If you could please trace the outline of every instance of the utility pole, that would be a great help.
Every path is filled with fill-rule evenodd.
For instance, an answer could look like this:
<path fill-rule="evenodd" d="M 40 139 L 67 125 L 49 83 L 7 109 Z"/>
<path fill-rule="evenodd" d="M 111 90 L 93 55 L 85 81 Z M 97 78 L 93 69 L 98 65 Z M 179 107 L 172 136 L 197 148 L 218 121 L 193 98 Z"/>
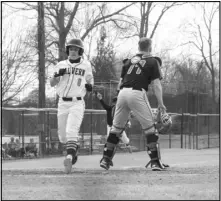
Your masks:
<path fill-rule="evenodd" d="M 38 61 L 39 69 L 39 74 L 38 72 L 39 78 L 39 89 L 38 104 L 38 108 L 45 108 L 45 34 L 44 15 L 44 3 L 40 1 L 39 3 L 38 1 L 38 47 L 39 63 Z M 45 116 L 44 112 L 39 112 L 38 119 L 39 139 L 39 154 L 42 155 L 44 154 L 45 146 L 45 133 L 44 124 Z"/>

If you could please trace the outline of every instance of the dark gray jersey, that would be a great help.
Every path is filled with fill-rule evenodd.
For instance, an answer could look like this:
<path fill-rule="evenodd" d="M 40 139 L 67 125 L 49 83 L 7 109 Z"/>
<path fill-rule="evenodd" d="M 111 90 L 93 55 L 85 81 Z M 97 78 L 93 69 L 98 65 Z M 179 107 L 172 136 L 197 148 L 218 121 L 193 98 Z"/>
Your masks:
<path fill-rule="evenodd" d="M 121 88 L 126 87 L 144 88 L 147 92 L 148 86 L 151 82 L 152 80 L 157 79 L 157 78 L 162 79 L 162 77 L 159 64 L 157 60 L 152 56 L 140 54 L 137 54 L 126 62 L 122 69 L 121 76 L 122 80 L 123 79 L 122 83 Z"/>

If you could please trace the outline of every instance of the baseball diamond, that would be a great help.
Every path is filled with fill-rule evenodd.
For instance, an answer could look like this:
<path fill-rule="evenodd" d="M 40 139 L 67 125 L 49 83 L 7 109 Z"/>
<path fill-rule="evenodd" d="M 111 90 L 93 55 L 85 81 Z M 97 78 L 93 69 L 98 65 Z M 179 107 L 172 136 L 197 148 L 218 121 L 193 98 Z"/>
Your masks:
<path fill-rule="evenodd" d="M 1 5 L 2 10 L 2 80 L 1 93 L 2 97 L 1 118 L 1 156 L 2 200 L 220 200 L 220 93 L 219 22 L 220 2 L 193 2 L 113 1 L 87 1 L 30 1 L 25 2 L 3 1 Z"/>
<path fill-rule="evenodd" d="M 163 149 L 162 154 L 163 158 L 170 163 L 170 169 L 159 172 L 153 172 L 150 168 L 146 169 L 144 166 L 147 160 L 146 152 L 134 152 L 133 154 L 123 153 L 115 155 L 116 165 L 108 172 L 99 168 L 99 161 L 100 155 L 83 155 L 73 169 L 72 173 L 68 175 L 64 174 L 62 164 L 63 157 L 30 160 L 18 161 L 11 161 L 3 162 L 2 167 L 2 199 L 6 200 L 14 199 L 18 200 L 33 199 L 43 200 L 47 199 L 72 200 L 122 200 L 138 200 L 153 200 L 158 199 L 167 200 L 219 200 L 219 149 L 206 149 L 200 150 L 180 149 L 175 148 L 171 149 Z"/>

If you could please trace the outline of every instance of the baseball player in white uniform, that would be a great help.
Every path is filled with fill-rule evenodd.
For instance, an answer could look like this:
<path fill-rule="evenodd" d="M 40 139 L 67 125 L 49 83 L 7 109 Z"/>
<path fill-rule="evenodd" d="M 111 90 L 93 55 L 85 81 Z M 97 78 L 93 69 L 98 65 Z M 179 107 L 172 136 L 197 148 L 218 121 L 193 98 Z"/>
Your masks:
<path fill-rule="evenodd" d="M 56 91 L 59 97 L 57 119 L 58 117 L 58 133 L 60 142 L 66 145 L 67 154 L 64 160 L 65 173 L 70 173 L 72 169 L 72 165 L 76 163 L 77 159 L 77 153 L 79 145 L 78 141 L 79 135 L 79 130 L 83 119 L 85 108 L 84 96 L 86 95 L 86 91 L 91 91 L 94 84 L 94 80 L 92 72 L 92 68 L 90 63 L 82 57 L 84 51 L 83 42 L 79 39 L 73 39 L 68 42 L 66 48 L 66 52 L 68 56 L 67 60 L 60 61 L 56 66 L 56 70 L 53 76 L 50 80 L 50 83 L 52 87 L 56 86 Z"/>

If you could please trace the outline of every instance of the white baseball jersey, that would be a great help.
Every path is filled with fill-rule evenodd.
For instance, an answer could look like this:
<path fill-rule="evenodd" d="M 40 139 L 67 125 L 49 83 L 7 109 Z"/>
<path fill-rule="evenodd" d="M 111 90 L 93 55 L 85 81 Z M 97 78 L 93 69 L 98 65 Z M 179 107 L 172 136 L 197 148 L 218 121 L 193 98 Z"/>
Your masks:
<path fill-rule="evenodd" d="M 59 69 L 66 68 L 66 73 L 62 76 L 60 76 L 60 81 L 57 85 L 56 88 L 57 94 L 61 97 L 84 97 L 86 93 L 86 91 L 85 84 L 88 83 L 93 85 L 94 84 L 94 80 L 92 72 L 92 68 L 90 62 L 82 58 L 81 57 L 81 61 L 78 63 L 70 63 L 69 59 L 62 61 L 60 61 L 56 66 L 56 72 L 59 72 Z"/>

